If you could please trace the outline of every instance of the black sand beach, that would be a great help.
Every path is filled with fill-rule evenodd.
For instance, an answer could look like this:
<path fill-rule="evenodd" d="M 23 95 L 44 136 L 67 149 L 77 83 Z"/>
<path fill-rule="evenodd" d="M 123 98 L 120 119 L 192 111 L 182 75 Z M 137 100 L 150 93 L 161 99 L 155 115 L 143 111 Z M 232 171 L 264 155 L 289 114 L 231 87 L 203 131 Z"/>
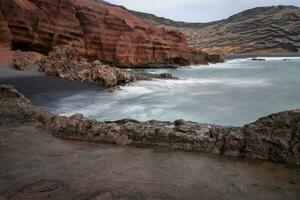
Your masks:
<path fill-rule="evenodd" d="M 75 81 L 69 81 L 61 78 L 55 77 L 47 76 L 40 72 L 39 72 L 37 68 L 32 70 L 24 71 L 16 70 L 12 65 L 8 64 L 0 64 L 0 84 L 11 84 L 13 85 L 28 98 L 30 98 L 35 95 L 38 94 L 53 92 L 62 92 L 60 93 L 71 91 L 91 90 L 100 91 L 104 90 L 104 88 L 96 84 L 91 83 L 87 82 Z"/>

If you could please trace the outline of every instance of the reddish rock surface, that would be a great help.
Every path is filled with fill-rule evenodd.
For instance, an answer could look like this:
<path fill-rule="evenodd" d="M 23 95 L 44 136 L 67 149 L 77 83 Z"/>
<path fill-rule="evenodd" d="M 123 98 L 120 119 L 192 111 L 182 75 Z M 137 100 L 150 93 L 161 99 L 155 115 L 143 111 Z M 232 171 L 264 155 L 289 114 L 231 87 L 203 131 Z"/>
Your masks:
<path fill-rule="evenodd" d="M 12 52 L 9 47 L 1 47 L 0 45 L 0 64 L 8 64 L 13 63 L 13 57 Z"/>
<path fill-rule="evenodd" d="M 206 61 L 203 55 L 198 56 L 187 43 L 185 37 L 182 33 L 175 31 L 162 29 L 148 22 L 134 16 L 126 10 L 122 8 L 90 0 L 9 0 L 0 0 L 0 22 L 1 28 L 0 43 L 11 43 L 14 49 L 32 50 L 46 54 L 54 47 L 67 44 L 73 44 L 76 48 L 78 54 L 86 58 L 93 59 L 98 59 L 104 62 L 111 62 L 116 64 L 129 66 L 138 65 L 165 65 L 178 64 L 185 65 L 193 63 L 205 63 Z"/>

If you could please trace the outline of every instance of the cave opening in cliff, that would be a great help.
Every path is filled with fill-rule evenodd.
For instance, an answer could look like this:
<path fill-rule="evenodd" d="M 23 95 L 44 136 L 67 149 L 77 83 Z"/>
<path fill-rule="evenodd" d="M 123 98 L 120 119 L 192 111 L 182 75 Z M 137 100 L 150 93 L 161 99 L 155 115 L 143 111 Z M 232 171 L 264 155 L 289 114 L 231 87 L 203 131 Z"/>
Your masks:
<path fill-rule="evenodd" d="M 18 50 L 25 51 L 35 51 L 44 55 L 48 55 L 49 51 L 49 48 L 45 47 L 41 45 L 33 45 L 29 43 L 23 42 L 12 42 L 11 47 L 12 50 L 14 51 Z"/>
<path fill-rule="evenodd" d="M 178 65 L 182 65 L 182 66 L 187 64 L 189 62 L 185 59 L 180 57 L 175 57 L 171 59 L 171 63 L 174 64 Z"/>
<path fill-rule="evenodd" d="M 31 45 L 27 43 L 23 42 L 12 42 L 11 49 L 14 51 L 19 50 L 26 51 L 30 51 Z"/>

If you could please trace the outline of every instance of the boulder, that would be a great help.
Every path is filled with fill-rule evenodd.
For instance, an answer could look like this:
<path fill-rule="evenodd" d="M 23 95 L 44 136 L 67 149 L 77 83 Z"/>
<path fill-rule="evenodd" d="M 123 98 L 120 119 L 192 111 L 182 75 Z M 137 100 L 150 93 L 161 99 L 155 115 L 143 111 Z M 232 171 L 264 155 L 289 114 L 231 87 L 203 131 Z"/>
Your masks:
<path fill-rule="evenodd" d="M 35 52 L 29 52 L 18 50 L 17 51 L 13 51 L 13 61 L 16 68 L 20 70 L 27 70 L 31 68 L 36 66 L 40 60 L 44 57 L 43 55 Z"/>
<path fill-rule="evenodd" d="M 65 45 L 67 46 L 56 47 L 50 52 L 48 56 L 44 57 L 38 62 L 40 70 L 51 76 L 57 76 L 65 79 L 72 80 L 88 81 L 102 85 L 106 87 L 115 87 L 127 84 L 136 80 L 149 80 L 154 78 L 167 79 L 175 79 L 171 74 L 151 74 L 144 70 L 134 70 L 122 69 L 106 64 L 101 63 L 101 61 L 97 60 L 91 62 L 76 55 L 74 47 L 71 45 Z"/>
<path fill-rule="evenodd" d="M 98 60 L 91 62 L 81 58 L 75 54 L 75 50 L 73 46 L 55 47 L 48 55 L 39 61 L 40 70 L 51 76 L 58 76 L 65 79 L 73 80 L 88 81 L 100 84 L 107 87 L 113 87 L 131 82 L 134 80 L 134 76 L 128 72 L 124 69 L 119 69 L 115 67 L 103 64 Z"/>

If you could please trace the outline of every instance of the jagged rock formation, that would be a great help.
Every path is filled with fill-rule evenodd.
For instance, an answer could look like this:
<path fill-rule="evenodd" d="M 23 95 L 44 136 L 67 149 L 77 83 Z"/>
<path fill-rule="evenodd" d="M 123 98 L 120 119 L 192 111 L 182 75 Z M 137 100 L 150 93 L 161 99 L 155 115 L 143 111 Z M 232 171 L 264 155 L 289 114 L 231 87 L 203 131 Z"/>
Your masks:
<path fill-rule="evenodd" d="M 17 51 L 13 51 L 13 62 L 16 68 L 20 70 L 27 70 L 32 67 L 34 67 L 35 64 L 38 64 L 39 61 L 45 57 L 41 54 L 34 52 L 26 52 L 18 50 Z"/>
<path fill-rule="evenodd" d="M 126 84 L 135 80 L 134 76 L 126 70 L 102 64 L 101 62 L 97 60 L 89 63 L 86 59 L 79 58 L 75 53 L 75 49 L 71 46 L 66 46 L 61 48 L 55 48 L 51 51 L 47 57 L 45 57 L 38 62 L 40 70 L 51 76 L 57 76 L 64 79 L 73 80 L 88 81 L 92 82 L 108 87 L 114 87 L 122 84 Z"/>
<path fill-rule="evenodd" d="M 90 62 L 76 55 L 75 50 L 72 46 L 64 46 L 62 47 L 56 47 L 48 54 L 50 55 L 44 57 L 35 63 L 39 65 L 39 69 L 47 75 L 52 76 L 57 76 L 69 80 L 74 80 L 87 81 L 98 84 L 102 86 L 109 87 L 117 87 L 120 85 L 124 85 L 134 81 L 141 80 L 149 80 L 154 78 L 163 79 L 172 79 L 176 78 L 169 74 L 153 74 L 149 73 L 144 70 L 135 71 L 117 68 L 106 64 L 102 64 L 101 62 L 97 60 Z M 24 60 L 23 54 L 21 54 L 21 58 L 15 60 Z M 29 60 L 34 60 L 35 56 L 33 59 L 26 59 Z M 14 64 L 18 66 L 18 62 Z M 20 66 L 26 66 L 25 64 Z"/>
<path fill-rule="evenodd" d="M 9 1 L 5 0 L 0 0 L 0 22 L 1 28 L 0 43 L 10 43 L 14 49 L 28 50 L 35 51 L 46 54 L 53 48 L 61 45 L 72 44 L 74 45 L 78 54 L 88 59 L 98 59 L 104 62 L 116 63 L 120 66 L 152 65 L 161 66 L 167 66 L 179 64 L 186 65 L 193 63 L 207 63 L 204 56 L 200 55 L 187 44 L 185 36 L 178 31 L 162 29 L 146 21 L 136 17 L 123 8 L 118 7 L 92 0 L 13 0 Z"/>
<path fill-rule="evenodd" d="M 138 17 L 149 20 L 151 22 L 166 28 L 180 30 L 188 36 L 188 42 L 193 46 L 207 52 L 220 54 L 237 53 L 254 53 L 287 52 L 298 52 L 300 48 L 300 8 L 291 6 L 274 6 L 270 7 L 261 7 L 252 9 L 242 12 L 223 20 L 207 23 L 190 23 L 174 21 L 149 14 L 132 11 L 131 12 Z"/>
<path fill-rule="evenodd" d="M 19 93 L 11 86 L 1 86 L 0 95 L 0 124 L 18 124 L 26 122 L 39 122 L 55 136 L 60 138 L 125 145 L 156 145 L 173 149 L 178 149 L 190 151 L 197 151 L 234 156 L 243 156 L 253 158 L 265 159 L 283 163 L 289 163 L 300 166 L 300 110 L 288 111 L 274 114 L 242 127 L 229 127 L 191 122 L 180 120 L 173 122 L 164 122 L 156 121 L 140 122 L 129 119 L 111 122 L 100 122 L 84 118 L 81 114 L 77 114 L 70 117 L 57 116 L 41 110 L 32 106 L 29 100 Z"/>

